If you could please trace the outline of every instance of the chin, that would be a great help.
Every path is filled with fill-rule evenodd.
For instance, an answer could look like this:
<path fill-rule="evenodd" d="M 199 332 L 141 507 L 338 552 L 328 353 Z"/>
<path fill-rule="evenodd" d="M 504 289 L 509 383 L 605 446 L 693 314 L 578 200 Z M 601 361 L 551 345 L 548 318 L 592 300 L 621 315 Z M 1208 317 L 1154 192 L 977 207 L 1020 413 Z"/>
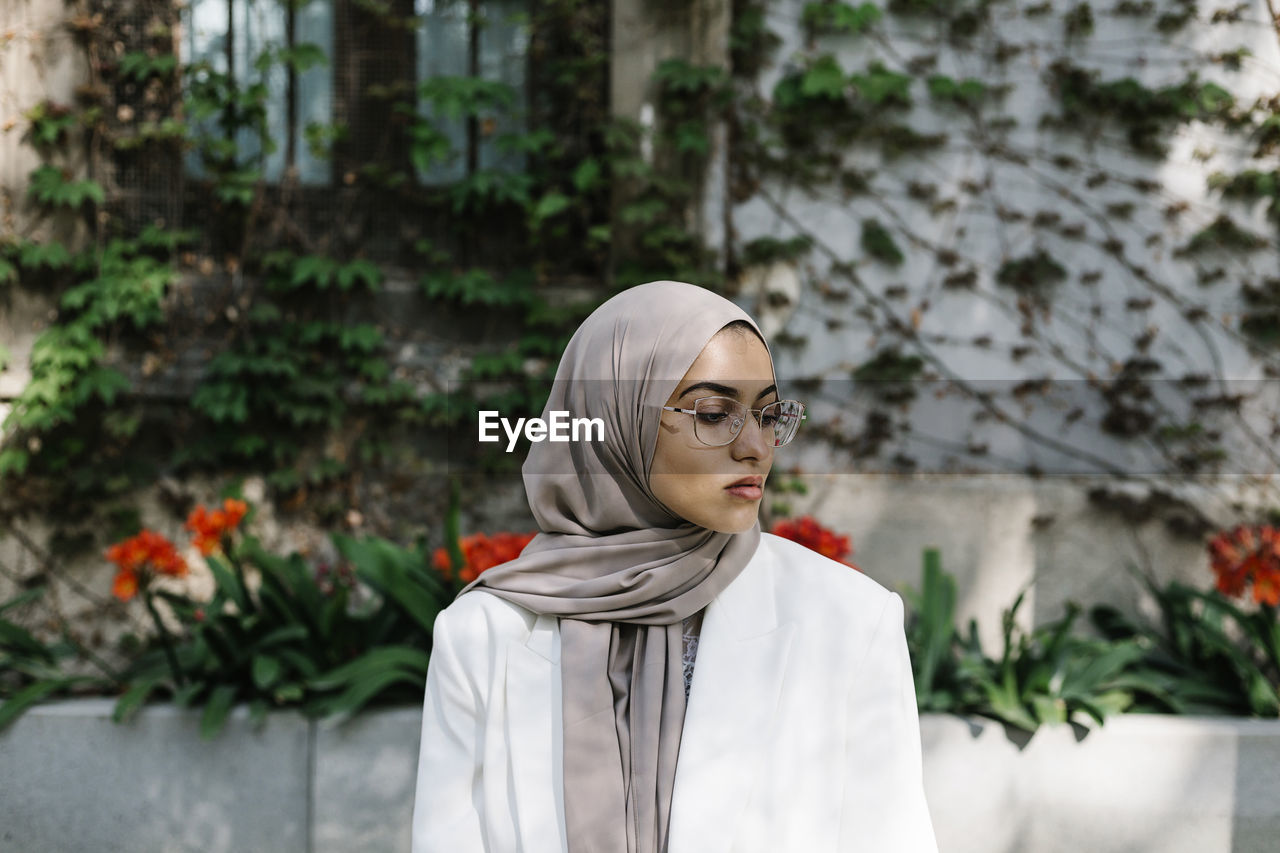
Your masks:
<path fill-rule="evenodd" d="M 751 529 L 758 519 L 758 507 L 747 514 L 728 516 L 723 516 L 705 521 L 702 526 L 721 533 L 735 534 L 745 532 Z"/>

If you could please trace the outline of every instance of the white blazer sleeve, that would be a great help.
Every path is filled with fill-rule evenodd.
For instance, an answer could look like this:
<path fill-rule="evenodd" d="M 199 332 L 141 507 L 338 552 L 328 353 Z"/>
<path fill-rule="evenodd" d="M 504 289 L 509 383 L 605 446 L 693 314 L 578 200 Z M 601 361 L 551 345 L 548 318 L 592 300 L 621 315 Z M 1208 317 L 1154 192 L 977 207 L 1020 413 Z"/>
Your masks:
<path fill-rule="evenodd" d="M 481 763 L 483 752 L 482 697 L 457 650 L 471 648 L 463 625 L 455 624 L 456 617 L 470 615 L 446 609 L 437 616 L 433 628 L 433 646 L 427 674 L 411 837 L 411 853 L 478 853 L 486 850 L 482 828 Z"/>
<path fill-rule="evenodd" d="M 937 845 L 923 787 L 922 760 L 917 703 L 904 625 L 904 609 L 901 597 L 892 591 L 883 609 L 869 647 L 851 686 L 846 712 L 848 722 L 845 764 L 845 790 L 842 807 L 839 850 L 872 853 L 937 853 Z"/>

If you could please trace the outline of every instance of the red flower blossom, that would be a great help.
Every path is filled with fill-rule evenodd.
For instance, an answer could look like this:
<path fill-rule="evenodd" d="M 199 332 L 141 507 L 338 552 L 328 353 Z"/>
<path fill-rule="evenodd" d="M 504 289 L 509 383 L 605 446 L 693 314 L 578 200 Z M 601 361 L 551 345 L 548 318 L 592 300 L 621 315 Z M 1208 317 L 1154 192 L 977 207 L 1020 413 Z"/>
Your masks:
<path fill-rule="evenodd" d="M 526 545 L 535 537 L 536 533 L 519 534 L 502 532 L 491 537 L 481 532 L 458 541 L 464 557 L 464 566 L 458 567 L 457 576 L 462 583 L 470 583 L 483 571 L 514 559 L 519 556 Z M 432 564 L 448 578 L 452 578 L 454 568 L 446 548 L 437 548 L 433 555 Z"/>
<path fill-rule="evenodd" d="M 136 573 L 131 570 L 125 570 L 121 569 L 117 574 L 114 580 L 112 592 L 114 596 L 123 601 L 128 601 L 136 594 L 138 587 L 138 581 Z"/>
<path fill-rule="evenodd" d="M 792 520 L 783 520 L 776 522 L 770 532 L 776 535 L 796 542 L 829 558 L 861 571 L 856 565 L 844 558 L 853 552 L 849 537 L 837 534 L 821 525 L 811 515 Z"/>
<path fill-rule="evenodd" d="M 192 544 L 206 557 L 219 547 L 223 535 L 231 532 L 237 527 L 249 508 L 245 502 L 227 497 L 221 509 L 210 511 L 203 505 L 198 505 L 189 516 L 184 526 L 194 533 Z"/>
<path fill-rule="evenodd" d="M 145 586 L 152 573 L 182 577 L 186 575 L 188 570 L 186 563 L 172 542 L 154 531 L 144 529 L 135 536 L 109 547 L 105 553 L 106 558 L 117 565 L 119 570 L 113 583 L 113 594 L 121 600 L 128 601 L 136 594 L 140 586 Z"/>
<path fill-rule="evenodd" d="M 1216 576 L 1215 587 L 1226 595 L 1235 597 L 1243 594 L 1247 585 L 1252 584 L 1253 596 L 1256 602 L 1273 606 L 1280 606 L 1280 530 L 1270 525 L 1249 526 L 1239 525 L 1214 537 L 1208 545 L 1212 569 Z"/>

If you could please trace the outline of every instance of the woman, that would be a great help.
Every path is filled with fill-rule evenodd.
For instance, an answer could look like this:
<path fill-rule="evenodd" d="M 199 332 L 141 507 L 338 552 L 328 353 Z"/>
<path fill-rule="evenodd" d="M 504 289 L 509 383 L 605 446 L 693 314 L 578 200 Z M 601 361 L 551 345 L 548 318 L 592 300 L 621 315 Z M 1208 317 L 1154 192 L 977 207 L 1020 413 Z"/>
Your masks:
<path fill-rule="evenodd" d="M 541 531 L 517 559 L 486 571 L 437 617 L 426 691 L 412 835 L 412 851 L 559 851 L 599 853 L 713 853 L 717 851 L 937 853 L 922 784 L 918 720 L 900 597 L 848 567 L 759 529 L 759 503 L 776 447 L 791 440 L 804 407 L 780 399 L 767 346 L 755 323 L 730 300 L 681 282 L 654 282 L 619 293 L 586 319 L 565 349 L 546 409 L 605 421 L 604 441 L 533 444 L 522 471 L 529 503 Z"/>

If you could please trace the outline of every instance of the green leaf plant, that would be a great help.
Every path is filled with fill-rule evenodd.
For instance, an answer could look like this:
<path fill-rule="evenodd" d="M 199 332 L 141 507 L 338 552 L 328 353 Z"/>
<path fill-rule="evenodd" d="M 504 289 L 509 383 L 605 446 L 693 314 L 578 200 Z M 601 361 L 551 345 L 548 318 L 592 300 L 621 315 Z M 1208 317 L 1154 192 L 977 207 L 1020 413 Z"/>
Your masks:
<path fill-rule="evenodd" d="M 116 703 L 115 720 L 127 720 L 154 694 L 168 695 L 180 707 L 202 707 L 201 736 L 209 739 L 219 734 L 235 704 L 248 704 L 251 722 L 257 723 L 273 708 L 297 708 L 303 715 L 337 726 L 370 704 L 420 701 L 429 657 L 431 631 L 436 614 L 451 600 L 455 591 L 430 565 L 423 545 L 404 547 L 376 537 L 356 538 L 336 532 L 331 539 L 339 562 L 315 564 L 295 552 L 284 557 L 270 552 L 254 535 L 209 521 L 216 513 L 191 526 L 214 537 L 201 548 L 215 584 L 212 598 L 203 602 L 166 589 L 156 592 L 182 627 L 168 651 L 161 644 L 148 646 L 120 676 L 125 689 Z"/>
<path fill-rule="evenodd" d="M 1139 579 L 1158 607 L 1159 617 L 1153 620 L 1136 620 L 1108 603 L 1094 606 L 1089 616 L 1102 635 L 1114 641 L 1139 642 L 1146 652 L 1130 674 L 1137 710 L 1158 713 L 1197 714 L 1226 714 L 1274 718 L 1280 715 L 1280 624 L 1275 603 L 1264 599 L 1251 609 L 1235 602 L 1219 588 L 1204 591 L 1177 581 L 1161 586 L 1129 564 L 1126 568 Z"/>
<path fill-rule="evenodd" d="M 85 657 L 85 651 L 64 625 L 60 637 L 52 642 L 42 641 L 27 629 L 6 617 L 6 612 L 14 611 L 35 603 L 44 596 L 46 587 L 38 586 L 19 593 L 9 600 L 0 603 L 0 718 L 0 731 L 4 730 L 27 710 L 39 702 L 74 689 L 100 690 L 111 683 L 110 677 L 66 674 L 64 667 L 69 660 Z"/>
<path fill-rule="evenodd" d="M 1081 607 L 1070 602 L 1064 617 L 1027 632 L 1017 627 L 1016 614 L 1025 597 L 1025 590 L 1002 615 L 1003 651 L 997 660 L 983 654 L 975 620 L 970 619 L 967 634 L 961 635 L 955 626 L 955 579 L 942 571 L 938 549 L 925 549 L 922 589 L 906 593 L 912 612 L 907 629 L 919 707 L 924 710 L 984 716 L 1029 733 L 1046 724 L 1103 725 L 1107 716 L 1127 710 L 1133 702 L 1132 681 L 1125 674 L 1146 652 L 1137 640 L 1104 641 L 1079 637 L 1071 632 Z"/>

